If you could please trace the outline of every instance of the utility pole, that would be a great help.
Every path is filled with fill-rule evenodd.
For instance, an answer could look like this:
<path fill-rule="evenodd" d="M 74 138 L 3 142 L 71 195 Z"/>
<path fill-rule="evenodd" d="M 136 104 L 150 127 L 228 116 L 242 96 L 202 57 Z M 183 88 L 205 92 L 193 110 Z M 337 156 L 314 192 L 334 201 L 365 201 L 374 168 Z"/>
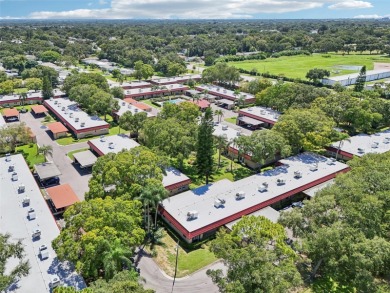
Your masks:
<path fill-rule="evenodd" d="M 172 289 L 171 293 L 173 293 L 175 281 L 177 273 L 178 260 L 179 248 L 179 239 L 177 238 L 176 250 L 176 254 L 175 269 L 173 282 L 172 287 Z"/>

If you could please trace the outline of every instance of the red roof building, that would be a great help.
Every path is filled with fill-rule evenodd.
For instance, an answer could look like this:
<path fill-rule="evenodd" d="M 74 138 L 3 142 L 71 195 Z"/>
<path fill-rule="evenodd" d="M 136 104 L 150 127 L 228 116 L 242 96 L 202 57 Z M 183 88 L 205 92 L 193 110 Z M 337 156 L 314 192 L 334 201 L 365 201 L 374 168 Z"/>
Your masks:
<path fill-rule="evenodd" d="M 80 201 L 79 199 L 69 184 L 62 184 L 64 185 L 60 185 L 49 188 L 46 189 L 46 191 L 57 213 L 63 213 L 67 208 L 75 203 Z"/>

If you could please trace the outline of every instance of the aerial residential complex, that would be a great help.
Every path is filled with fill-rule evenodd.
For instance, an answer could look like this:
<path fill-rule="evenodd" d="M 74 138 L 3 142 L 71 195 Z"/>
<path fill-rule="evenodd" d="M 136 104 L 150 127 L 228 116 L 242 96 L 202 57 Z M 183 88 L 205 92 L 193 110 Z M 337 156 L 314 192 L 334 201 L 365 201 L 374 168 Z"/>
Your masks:
<path fill-rule="evenodd" d="M 215 233 L 218 228 L 242 217 L 264 208 L 334 178 L 337 174 L 349 171 L 349 166 L 331 159 L 310 153 L 305 153 L 279 161 L 280 167 L 233 182 L 225 179 L 206 186 L 182 193 L 164 200 L 161 204 L 160 213 L 164 220 L 189 243 L 203 239 Z"/>
<path fill-rule="evenodd" d="M 226 89 L 222 87 L 211 85 L 200 85 L 195 87 L 195 89 L 201 92 L 207 92 L 207 94 L 210 94 L 220 98 L 219 103 L 222 104 L 231 105 L 232 102 L 236 103 L 241 99 L 243 100 L 243 104 L 250 104 L 255 102 L 255 97 L 252 95 L 248 93 L 235 93 L 234 91 Z"/>
<path fill-rule="evenodd" d="M 137 99 L 137 100 L 150 98 L 157 97 L 172 95 L 183 94 L 186 90 L 190 89 L 188 87 L 181 84 L 170 84 L 168 85 L 164 85 L 160 87 L 152 88 L 153 87 L 141 88 L 136 88 L 125 90 L 124 94 L 126 98 L 130 98 Z"/>
<path fill-rule="evenodd" d="M 258 106 L 246 108 L 239 110 L 237 121 L 237 125 L 244 126 L 253 129 L 258 129 L 263 127 L 266 128 L 271 128 L 278 120 L 281 114 L 278 112 L 271 109 Z"/>
<path fill-rule="evenodd" d="M 59 98 L 55 99 L 45 100 L 44 106 L 52 112 L 66 127 L 70 129 L 77 138 L 82 138 L 88 136 L 94 136 L 106 134 L 109 132 L 109 124 L 103 120 L 98 117 L 89 115 L 80 109 L 75 102 L 69 100 L 64 98 Z"/>
<path fill-rule="evenodd" d="M 27 276 L 20 279 L 17 284 L 15 290 L 19 292 L 33 293 L 38 292 L 49 292 L 54 282 L 60 281 L 62 285 L 71 286 L 77 289 L 81 289 L 86 286 L 81 276 L 76 274 L 72 265 L 58 260 L 55 252 L 52 248 L 51 243 L 60 233 L 59 229 L 48 206 L 45 201 L 37 184 L 31 172 L 22 155 L 19 154 L 0 158 L 0 183 L 1 189 L 0 212 L 0 233 L 10 233 L 13 240 L 21 240 L 23 244 L 26 257 L 31 267 L 30 272 Z M 12 266 L 16 262 L 11 262 Z"/>

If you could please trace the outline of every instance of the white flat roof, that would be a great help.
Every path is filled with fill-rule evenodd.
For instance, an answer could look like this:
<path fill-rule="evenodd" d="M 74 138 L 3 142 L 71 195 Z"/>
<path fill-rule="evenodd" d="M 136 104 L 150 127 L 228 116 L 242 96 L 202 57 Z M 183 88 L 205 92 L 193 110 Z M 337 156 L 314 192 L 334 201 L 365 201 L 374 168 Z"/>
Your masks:
<path fill-rule="evenodd" d="M 254 106 L 256 107 L 251 107 L 242 109 L 238 112 L 241 113 L 244 115 L 252 115 L 259 118 L 260 119 L 266 119 L 275 122 L 278 120 L 281 114 L 278 112 L 269 108 L 267 108 L 259 106 Z"/>
<path fill-rule="evenodd" d="M 352 73 L 350 74 L 343 75 L 339 76 L 336 76 L 325 78 L 325 80 L 341 81 L 344 80 L 353 79 L 358 77 L 360 73 Z M 377 70 L 372 70 L 366 71 L 366 76 L 375 75 L 375 74 L 390 73 L 390 70 L 388 69 L 379 69 Z"/>
<path fill-rule="evenodd" d="M 79 108 L 78 109 L 77 103 L 70 100 L 66 98 L 59 98 L 55 99 L 45 100 L 44 103 L 51 107 L 57 114 L 59 116 L 75 129 L 78 130 L 108 125 L 108 123 L 96 116 L 90 116 Z M 83 121 L 85 124 L 84 126 L 80 126 Z M 78 122 L 76 122 L 76 118 L 78 118 Z"/>
<path fill-rule="evenodd" d="M 274 223 L 278 223 L 277 222 L 280 216 L 280 213 L 271 207 L 269 206 L 250 214 L 247 215 L 250 216 L 262 216 L 268 219 Z M 238 223 L 241 219 L 242 218 L 235 220 L 225 225 L 228 229 L 232 230 L 233 226 Z"/>
<path fill-rule="evenodd" d="M 150 112 L 148 112 L 144 110 L 137 107 L 136 104 L 131 104 L 123 100 L 115 98 L 118 102 L 118 104 L 120 107 L 120 109 L 114 113 L 116 113 L 119 117 L 123 115 L 124 113 L 129 111 L 133 114 L 140 112 L 145 112 L 147 113 L 147 117 L 154 117 L 154 115 Z"/>
<path fill-rule="evenodd" d="M 125 135 L 119 135 L 121 134 L 117 135 L 107 136 L 103 136 L 100 138 L 96 138 L 88 141 L 92 144 L 104 155 L 111 152 L 113 153 L 117 153 L 123 150 L 129 150 L 140 145 L 137 142 Z"/>
<path fill-rule="evenodd" d="M 194 74 L 192 75 L 188 75 L 171 77 L 163 78 L 152 79 L 151 82 L 154 83 L 160 84 L 162 85 L 167 83 L 178 82 L 178 83 L 187 81 L 191 79 L 200 79 L 202 76 L 199 74 Z"/>
<path fill-rule="evenodd" d="M 150 87 L 146 87 L 148 88 L 142 88 L 128 89 L 124 90 L 124 94 L 127 95 L 136 95 L 141 94 L 139 95 L 146 94 L 144 95 L 151 94 L 161 91 L 163 89 L 155 89 L 155 90 Z M 167 85 L 162 85 L 166 87 L 166 90 L 184 90 L 189 89 L 184 86 L 185 85 L 179 84 L 171 84 Z"/>
<path fill-rule="evenodd" d="M 224 180 L 170 197 L 162 202 L 164 209 L 189 232 L 193 232 L 204 227 L 221 220 L 232 221 L 236 217 L 241 217 L 246 210 L 283 194 L 294 191 L 314 183 L 328 176 L 332 176 L 336 173 L 348 168 L 348 165 L 338 162 L 332 161 L 322 156 L 310 153 L 304 153 L 280 161 L 283 165 L 271 170 L 245 178 L 235 182 Z M 193 220 L 187 220 L 187 213 L 190 211 L 198 211 L 198 218 Z M 224 199 L 226 202 L 223 208 L 215 208 L 214 203 L 216 199 Z M 268 190 L 264 192 L 259 192 L 258 189 L 264 182 L 268 184 Z M 245 198 L 240 200 L 236 200 L 236 193 L 245 193 Z M 300 179 L 295 178 L 294 171 L 300 171 L 302 175 Z M 276 184 L 278 179 L 284 179 L 286 184 L 280 185 Z M 311 171 L 310 167 L 317 163 L 317 171 Z"/>
<path fill-rule="evenodd" d="M 219 96 L 222 94 L 231 98 L 232 99 L 236 100 L 237 99 L 241 96 L 244 96 L 245 99 L 253 99 L 255 98 L 252 94 L 241 92 L 235 96 L 234 91 L 217 86 L 211 85 L 207 85 L 201 84 L 203 85 L 196 86 L 196 89 L 201 89 L 201 91 L 208 90 L 209 93 L 214 95 Z"/>
<path fill-rule="evenodd" d="M 49 292 L 49 286 L 50 276 L 58 275 L 63 282 L 67 285 L 80 289 L 84 288 L 85 284 L 81 276 L 75 273 L 71 265 L 66 262 L 61 262 L 57 259 L 55 251 L 51 248 L 51 242 L 58 236 L 60 232 L 50 211 L 31 172 L 22 155 L 21 154 L 11 156 L 11 161 L 7 162 L 5 157 L 0 158 L 0 186 L 1 190 L 0 207 L 0 233 L 11 233 L 11 241 L 22 240 L 25 251 L 26 259 L 28 259 L 31 267 L 29 275 L 22 278 L 11 287 L 17 292 L 29 293 L 42 292 Z M 40 245 L 47 245 L 49 253 L 49 258 L 42 261 L 38 255 Z M 13 164 L 18 175 L 18 181 L 11 181 L 12 172 L 8 172 L 8 167 Z M 32 231 L 36 229 L 41 230 L 41 237 L 35 241 L 32 240 Z M 27 216 L 27 211 L 31 208 L 35 209 L 36 219 L 29 220 Z M 23 207 L 22 200 L 26 197 L 30 197 L 30 205 Z M 22 183 L 25 187 L 25 192 L 19 193 L 18 188 Z M 10 268 L 15 265 L 15 261 L 9 261 Z"/>
<path fill-rule="evenodd" d="M 163 179 L 162 182 L 164 187 L 166 187 L 191 179 L 175 168 L 173 167 L 168 167 L 166 168 L 165 169 L 166 175 L 163 175 Z"/>
<path fill-rule="evenodd" d="M 214 130 L 213 135 L 216 136 L 225 136 L 229 142 L 232 142 L 233 140 L 241 135 L 247 135 L 247 134 L 232 128 L 227 125 L 220 123 L 219 124 L 214 126 Z"/>
<path fill-rule="evenodd" d="M 107 80 L 109 84 L 110 88 L 115 87 L 131 87 L 136 88 L 150 86 L 152 85 L 148 82 L 144 81 L 140 81 L 124 82 L 121 85 L 119 82 L 115 82 L 110 80 Z"/>
<path fill-rule="evenodd" d="M 390 129 L 385 131 L 377 133 L 371 135 L 363 134 L 356 135 L 341 141 L 341 145 L 340 150 L 351 154 L 355 156 L 359 156 L 360 157 L 367 153 L 384 153 L 390 151 Z M 340 141 L 332 144 L 331 146 L 337 149 L 340 145 Z"/>

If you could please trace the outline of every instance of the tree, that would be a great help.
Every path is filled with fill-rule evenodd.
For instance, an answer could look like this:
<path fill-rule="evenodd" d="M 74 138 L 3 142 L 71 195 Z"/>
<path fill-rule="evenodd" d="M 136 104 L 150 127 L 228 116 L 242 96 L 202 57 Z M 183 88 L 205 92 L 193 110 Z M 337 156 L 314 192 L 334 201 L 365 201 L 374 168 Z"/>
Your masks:
<path fill-rule="evenodd" d="M 45 160 L 46 163 L 47 159 L 47 155 L 53 156 L 53 149 L 51 145 L 43 145 L 40 147 L 38 147 L 37 154 L 38 155 L 40 154 L 44 156 Z"/>
<path fill-rule="evenodd" d="M 144 64 L 142 61 L 138 61 L 136 62 L 135 63 L 135 72 L 132 74 L 139 80 L 144 79 L 148 79 L 148 78 L 153 76 L 154 72 L 154 70 L 152 66 L 148 64 Z"/>
<path fill-rule="evenodd" d="M 62 55 L 57 52 L 53 51 L 48 50 L 50 51 L 47 51 L 43 52 L 40 56 L 41 61 L 46 62 L 50 62 L 54 63 L 60 60 L 61 56 Z"/>
<path fill-rule="evenodd" d="M 219 109 L 217 110 L 216 111 L 215 109 L 214 114 L 217 115 L 218 122 L 220 123 L 221 122 L 221 118 L 225 115 L 224 114 L 223 110 Z"/>
<path fill-rule="evenodd" d="M 129 137 L 133 133 L 137 140 L 138 138 L 139 132 L 147 118 L 147 113 L 145 112 L 138 112 L 134 114 L 131 113 L 133 112 L 127 111 L 120 117 L 119 122 L 120 127 L 126 130 L 130 131 Z"/>
<path fill-rule="evenodd" d="M 0 83 L 0 94 L 4 95 L 13 93 L 14 88 L 14 82 L 13 84 L 12 80 L 7 80 Z"/>
<path fill-rule="evenodd" d="M 319 150 L 330 143 L 332 141 L 338 140 L 338 134 L 334 129 L 335 124 L 333 120 L 327 116 L 324 112 L 319 109 L 291 109 L 281 116 L 274 126 L 273 130 L 282 134 L 292 148 L 293 152 L 297 152 L 303 149 L 308 151 Z"/>
<path fill-rule="evenodd" d="M 330 72 L 329 71 L 324 69 L 315 68 L 309 70 L 306 75 L 306 78 L 310 80 L 313 80 L 314 83 L 316 83 L 320 80 L 321 80 L 326 77 L 328 77 L 330 76 Z"/>
<path fill-rule="evenodd" d="M 308 257 L 308 272 L 314 279 L 331 279 L 340 286 L 352 287 L 355 292 L 377 292 L 379 281 L 385 279 L 390 264 L 389 219 L 389 192 L 390 182 L 387 175 L 390 170 L 390 153 L 380 154 L 368 154 L 358 159 L 350 160 L 351 171 L 337 177 L 334 184 L 318 192 L 312 200 L 305 202 L 304 208 L 281 214 L 280 223 L 291 229 L 295 238 L 299 237 L 297 244 L 300 251 Z"/>
<path fill-rule="evenodd" d="M 138 201 L 126 200 L 119 198 L 113 199 L 109 196 L 104 199 L 98 198 L 77 203 L 68 208 L 64 214 L 64 219 L 67 225 L 61 231 L 59 236 L 53 240 L 52 244 L 60 260 L 68 260 L 74 263 L 78 272 L 82 273 L 85 278 L 96 278 L 101 276 L 109 262 L 118 260 L 123 256 L 130 256 L 129 250 L 133 254 L 136 247 L 142 243 L 145 236 L 145 232 L 141 227 L 142 218 L 141 213 L 141 203 Z M 118 268 L 111 270 L 115 272 Z"/>
<path fill-rule="evenodd" d="M 121 75 L 121 71 L 118 69 L 114 69 L 114 71 L 113 69 L 111 73 L 113 77 L 114 78 L 118 78 L 119 75 Z"/>
<path fill-rule="evenodd" d="M 206 182 L 206 186 L 209 182 L 209 180 L 213 170 L 213 151 L 214 153 L 213 144 L 213 128 L 214 130 L 213 121 L 212 110 L 209 108 L 207 108 L 204 115 L 201 120 L 199 127 L 197 142 L 196 167 L 197 167 L 198 175 L 203 177 L 204 175 Z"/>
<path fill-rule="evenodd" d="M 42 80 L 38 78 L 29 78 L 25 80 L 25 86 L 29 89 L 27 90 L 32 90 L 37 91 L 41 89 L 43 84 L 42 85 Z"/>
<path fill-rule="evenodd" d="M 202 72 L 202 79 L 206 82 L 213 83 L 211 82 L 216 82 L 220 84 L 231 86 L 240 80 L 240 74 L 237 68 L 236 68 L 232 66 L 228 66 L 227 63 L 217 63 L 217 64 L 206 69 Z"/>
<path fill-rule="evenodd" d="M 22 92 L 19 97 L 19 100 L 22 102 L 20 103 L 23 107 L 24 106 L 27 99 L 27 94 L 26 92 Z"/>
<path fill-rule="evenodd" d="M 53 92 L 52 83 L 51 83 L 48 75 L 44 75 L 43 77 L 42 84 L 42 91 L 43 99 L 48 100 L 46 99 L 50 99 L 53 95 Z"/>
<path fill-rule="evenodd" d="M 105 245 L 107 248 L 102 255 L 103 260 L 102 260 L 105 278 L 106 280 L 110 279 L 117 273 L 121 271 L 125 268 L 131 267 L 132 263 L 130 259 L 133 255 L 133 251 L 127 247 L 122 244 L 120 239 L 118 238 L 113 241 L 115 242 L 111 242 L 106 241 Z"/>
<path fill-rule="evenodd" d="M 221 165 L 221 152 L 225 151 L 228 147 L 228 141 L 226 136 L 222 135 L 218 136 L 215 136 L 214 139 L 216 148 L 218 151 L 218 169 Z"/>
<path fill-rule="evenodd" d="M 114 87 L 110 89 L 110 93 L 114 96 L 112 97 L 119 99 L 123 99 L 124 97 L 124 91 L 122 87 Z"/>
<path fill-rule="evenodd" d="M 267 162 L 270 162 L 274 160 L 279 157 L 285 157 L 289 156 L 291 152 L 291 148 L 288 143 L 288 141 L 284 138 L 282 134 L 273 130 L 259 130 L 254 132 L 249 136 L 239 136 L 235 142 L 238 148 L 243 150 L 244 154 L 251 154 L 251 160 L 254 162 L 259 164 L 259 171 L 261 168 L 261 166 Z"/>
<path fill-rule="evenodd" d="M 68 76 L 65 80 L 63 85 L 63 89 L 69 96 L 70 90 L 79 85 L 83 85 L 87 84 L 90 85 L 94 85 L 100 89 L 108 93 L 109 89 L 108 83 L 106 79 L 103 75 L 95 73 L 76 73 L 78 74 L 73 74 Z"/>
<path fill-rule="evenodd" d="M 364 88 L 366 80 L 366 66 L 363 66 L 360 71 L 358 77 L 357 76 L 355 84 L 354 88 L 354 91 L 358 92 L 362 92 Z"/>
<path fill-rule="evenodd" d="M 241 86 L 241 90 L 244 92 L 247 92 L 252 94 L 255 95 L 260 92 L 273 85 L 271 81 L 269 79 L 261 78 L 257 78 L 257 79 L 249 81 L 250 82 L 245 83 Z"/>
<path fill-rule="evenodd" d="M 106 119 L 107 114 L 110 115 L 115 111 L 119 110 L 119 106 L 118 101 L 113 98 L 112 95 L 106 92 L 100 90 L 91 97 L 91 100 L 94 101 L 89 110 L 103 116 L 105 121 Z"/>
<path fill-rule="evenodd" d="M 258 292 L 283 293 L 299 286 L 302 282 L 295 264 L 297 257 L 296 253 L 285 242 L 287 236 L 282 225 L 272 223 L 271 221 L 261 216 L 244 216 L 238 223 L 234 225 L 230 234 L 223 229 L 218 232 L 216 238 L 211 244 L 211 249 L 218 258 L 222 258 L 227 268 L 226 277 L 221 270 L 208 270 L 207 273 L 218 286 L 221 292 Z"/>
<path fill-rule="evenodd" d="M 25 261 L 24 246 L 21 239 L 15 243 L 10 241 L 12 235 L 8 234 L 0 234 L 0 291 L 2 292 L 6 290 L 9 286 L 15 282 L 20 278 L 28 275 L 30 270 L 30 265 L 27 259 Z M 10 267 L 10 263 L 12 263 L 12 268 Z M 14 260 L 11 262 L 9 261 Z"/>
<path fill-rule="evenodd" d="M 0 148 L 1 152 L 5 153 L 6 152 L 14 152 L 15 148 L 18 144 L 23 145 L 24 145 L 30 142 L 31 138 L 30 137 L 30 132 L 25 123 L 23 121 L 22 123 L 9 125 L 5 127 L 0 128 Z"/>
<path fill-rule="evenodd" d="M 133 198 L 139 197 L 142 187 L 146 187 L 147 180 L 153 178 L 160 181 L 162 180 L 162 170 L 166 165 L 165 160 L 148 149 L 144 147 L 137 147 L 128 151 L 124 151 L 117 154 L 108 154 L 99 158 L 93 168 L 92 177 L 89 182 L 89 190 L 85 196 L 86 199 L 103 198 L 109 195 L 114 198 L 118 197 Z"/>

